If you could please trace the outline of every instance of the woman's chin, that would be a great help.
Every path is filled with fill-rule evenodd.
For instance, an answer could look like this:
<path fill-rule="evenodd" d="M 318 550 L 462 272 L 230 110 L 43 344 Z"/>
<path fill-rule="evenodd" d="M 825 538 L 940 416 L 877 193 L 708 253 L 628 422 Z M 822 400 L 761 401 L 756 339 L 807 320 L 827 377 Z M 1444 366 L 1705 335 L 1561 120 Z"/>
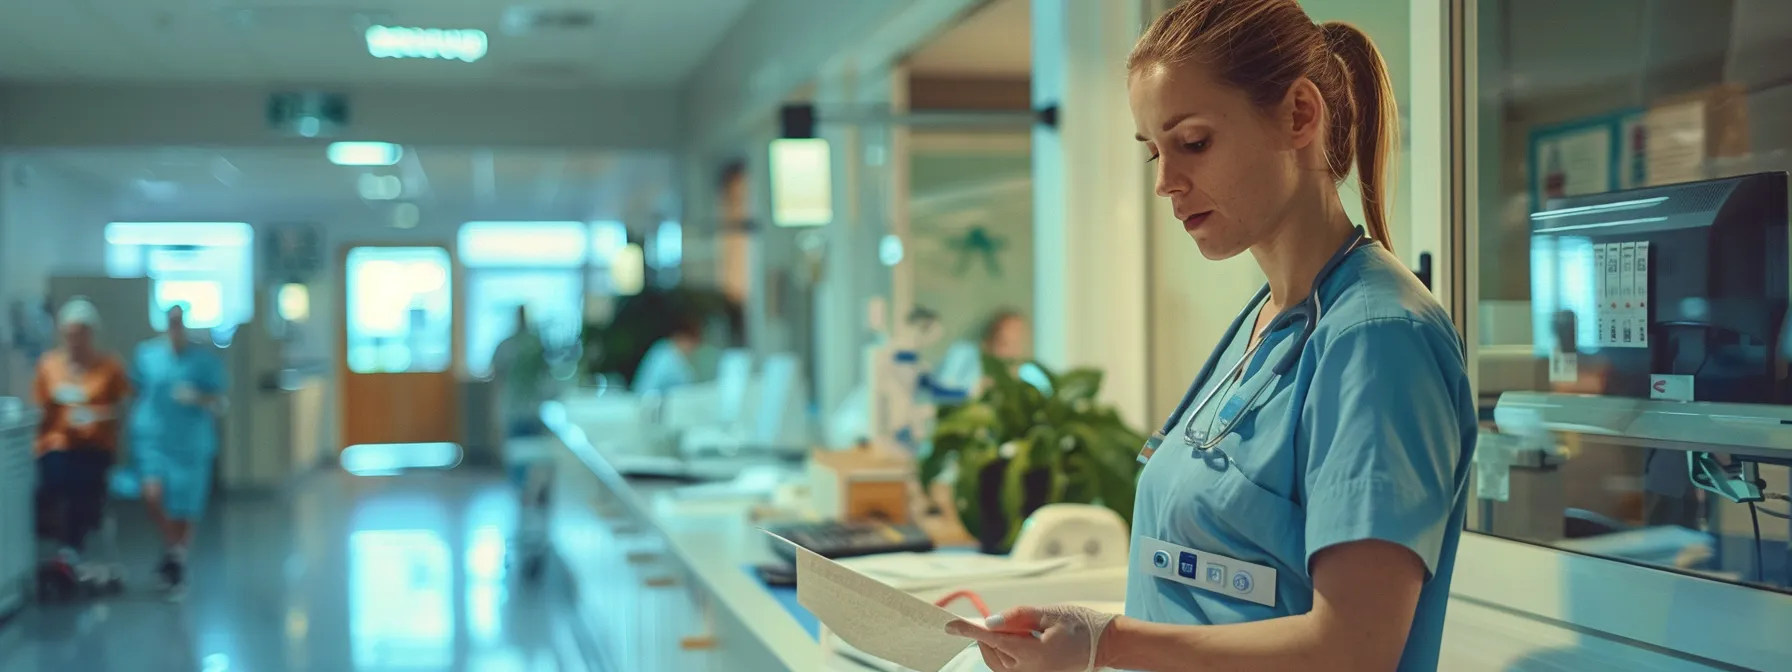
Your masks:
<path fill-rule="evenodd" d="M 1226 241 L 1216 240 L 1201 230 L 1187 232 L 1194 241 L 1203 257 L 1210 261 L 1222 261 L 1238 255 L 1243 249 Z"/>

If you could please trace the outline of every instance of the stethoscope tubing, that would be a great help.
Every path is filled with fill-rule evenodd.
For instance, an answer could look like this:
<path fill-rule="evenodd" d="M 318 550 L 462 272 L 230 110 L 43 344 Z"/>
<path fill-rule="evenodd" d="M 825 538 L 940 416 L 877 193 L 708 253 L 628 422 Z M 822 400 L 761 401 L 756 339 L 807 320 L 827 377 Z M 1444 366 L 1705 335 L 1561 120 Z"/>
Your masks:
<path fill-rule="evenodd" d="M 1291 370 L 1315 329 L 1322 310 L 1320 289 L 1331 274 L 1351 253 L 1372 242 L 1358 226 L 1348 241 L 1338 249 L 1316 275 L 1311 292 L 1305 299 L 1285 309 L 1272 320 L 1265 334 L 1272 333 L 1290 321 L 1306 315 L 1305 323 L 1292 346 L 1271 371 L 1278 378 Z M 1163 428 L 1147 444 L 1146 455 L 1154 452 L 1158 444 L 1173 432 L 1186 414 L 1198 415 L 1225 386 L 1216 386 L 1202 394 L 1201 389 L 1210 378 L 1219 356 L 1217 352 L 1209 360 L 1185 393 Z M 1234 416 L 1226 419 L 1223 427 L 1198 440 L 1193 435 L 1193 426 L 1186 428 L 1184 440 L 1189 446 L 1205 451 L 1218 446 L 1233 429 L 1249 408 L 1253 407 L 1263 391 L 1274 385 L 1271 381 L 1256 388 Z M 1254 308 L 1267 299 L 1270 288 L 1265 284 L 1235 319 L 1220 341 L 1222 347 L 1234 339 Z M 1226 376 L 1238 376 L 1255 355 L 1264 340 L 1259 340 L 1247 349 Z"/>

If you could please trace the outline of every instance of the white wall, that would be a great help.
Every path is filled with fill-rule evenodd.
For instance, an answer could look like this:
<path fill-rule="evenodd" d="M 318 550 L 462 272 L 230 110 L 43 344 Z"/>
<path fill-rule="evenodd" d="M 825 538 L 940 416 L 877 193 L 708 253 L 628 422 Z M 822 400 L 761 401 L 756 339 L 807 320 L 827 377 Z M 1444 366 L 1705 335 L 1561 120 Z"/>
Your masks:
<path fill-rule="evenodd" d="M 50 167 L 10 157 L 0 158 L 0 256 L 4 260 L 4 269 L 0 269 L 0 291 L 7 300 L 42 296 L 48 277 L 53 274 L 73 275 L 92 271 L 93 267 L 79 250 L 91 247 L 103 252 L 102 229 L 110 214 L 108 205 L 113 199 L 109 187 Z M 103 275 L 103 257 L 94 257 L 101 264 L 97 271 Z"/>
<path fill-rule="evenodd" d="M 687 131 L 680 123 L 679 94 L 674 91 L 485 89 L 380 87 L 360 89 L 334 89 L 348 94 L 350 123 L 341 136 L 414 145 L 550 147 L 595 147 L 611 149 L 667 149 L 681 145 Z M 0 87 L 0 147 L 259 146 L 278 141 L 283 137 L 268 127 L 265 110 L 272 87 L 172 85 L 145 86 L 32 84 Z"/>
<path fill-rule="evenodd" d="M 924 0 L 762 0 L 753 4 L 701 65 L 683 91 L 685 136 L 693 147 L 707 154 L 737 152 L 750 126 L 775 117 L 777 105 L 798 88 L 814 80 L 826 64 L 881 27 L 901 10 Z"/>
<path fill-rule="evenodd" d="M 16 300 L 28 306 L 40 305 L 47 289 L 47 279 L 53 275 L 104 274 L 103 257 L 90 258 L 75 250 L 94 249 L 103 251 L 102 227 L 109 219 L 105 205 L 112 199 L 107 187 L 59 171 L 0 155 L 0 311 L 8 311 Z M 12 328 L 10 312 L 4 312 L 6 326 L 0 336 L 5 342 L 0 359 L 0 394 L 23 395 L 31 364 L 11 347 Z M 99 265 L 97 274 L 93 271 L 96 260 Z"/>

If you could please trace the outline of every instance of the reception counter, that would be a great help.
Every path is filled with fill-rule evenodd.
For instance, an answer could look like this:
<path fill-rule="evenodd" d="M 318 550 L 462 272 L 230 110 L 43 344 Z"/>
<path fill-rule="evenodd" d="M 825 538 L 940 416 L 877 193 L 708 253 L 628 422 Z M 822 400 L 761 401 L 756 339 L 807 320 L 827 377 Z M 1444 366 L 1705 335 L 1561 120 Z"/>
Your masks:
<path fill-rule="evenodd" d="M 549 404 L 543 413 L 558 442 L 552 529 L 553 546 L 578 592 L 582 616 L 612 670 L 635 672 L 743 672 L 863 670 L 859 665 L 826 656 L 809 620 L 789 593 L 767 588 L 751 571 L 752 566 L 774 560 L 766 539 L 748 519 L 758 499 L 748 494 L 731 495 L 711 486 L 690 486 L 668 481 L 624 478 L 612 461 L 630 446 L 602 439 L 605 427 L 560 404 Z M 1733 669 L 1567 627 L 1505 607 L 1476 600 L 1456 599 L 1450 607 L 1442 669 L 1455 671 L 1590 670 L 1696 670 Z"/>

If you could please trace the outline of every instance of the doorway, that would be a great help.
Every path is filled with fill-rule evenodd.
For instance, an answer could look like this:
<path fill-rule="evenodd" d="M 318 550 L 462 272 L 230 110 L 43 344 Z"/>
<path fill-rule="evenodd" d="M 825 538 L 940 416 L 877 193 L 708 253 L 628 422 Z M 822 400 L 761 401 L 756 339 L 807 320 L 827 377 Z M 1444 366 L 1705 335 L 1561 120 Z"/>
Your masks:
<path fill-rule="evenodd" d="M 460 443 L 459 402 L 453 367 L 458 320 L 453 291 L 453 260 L 446 247 L 357 246 L 345 249 L 341 266 L 344 296 L 340 339 L 336 359 L 340 386 L 342 428 L 339 449 L 358 445 Z"/>

